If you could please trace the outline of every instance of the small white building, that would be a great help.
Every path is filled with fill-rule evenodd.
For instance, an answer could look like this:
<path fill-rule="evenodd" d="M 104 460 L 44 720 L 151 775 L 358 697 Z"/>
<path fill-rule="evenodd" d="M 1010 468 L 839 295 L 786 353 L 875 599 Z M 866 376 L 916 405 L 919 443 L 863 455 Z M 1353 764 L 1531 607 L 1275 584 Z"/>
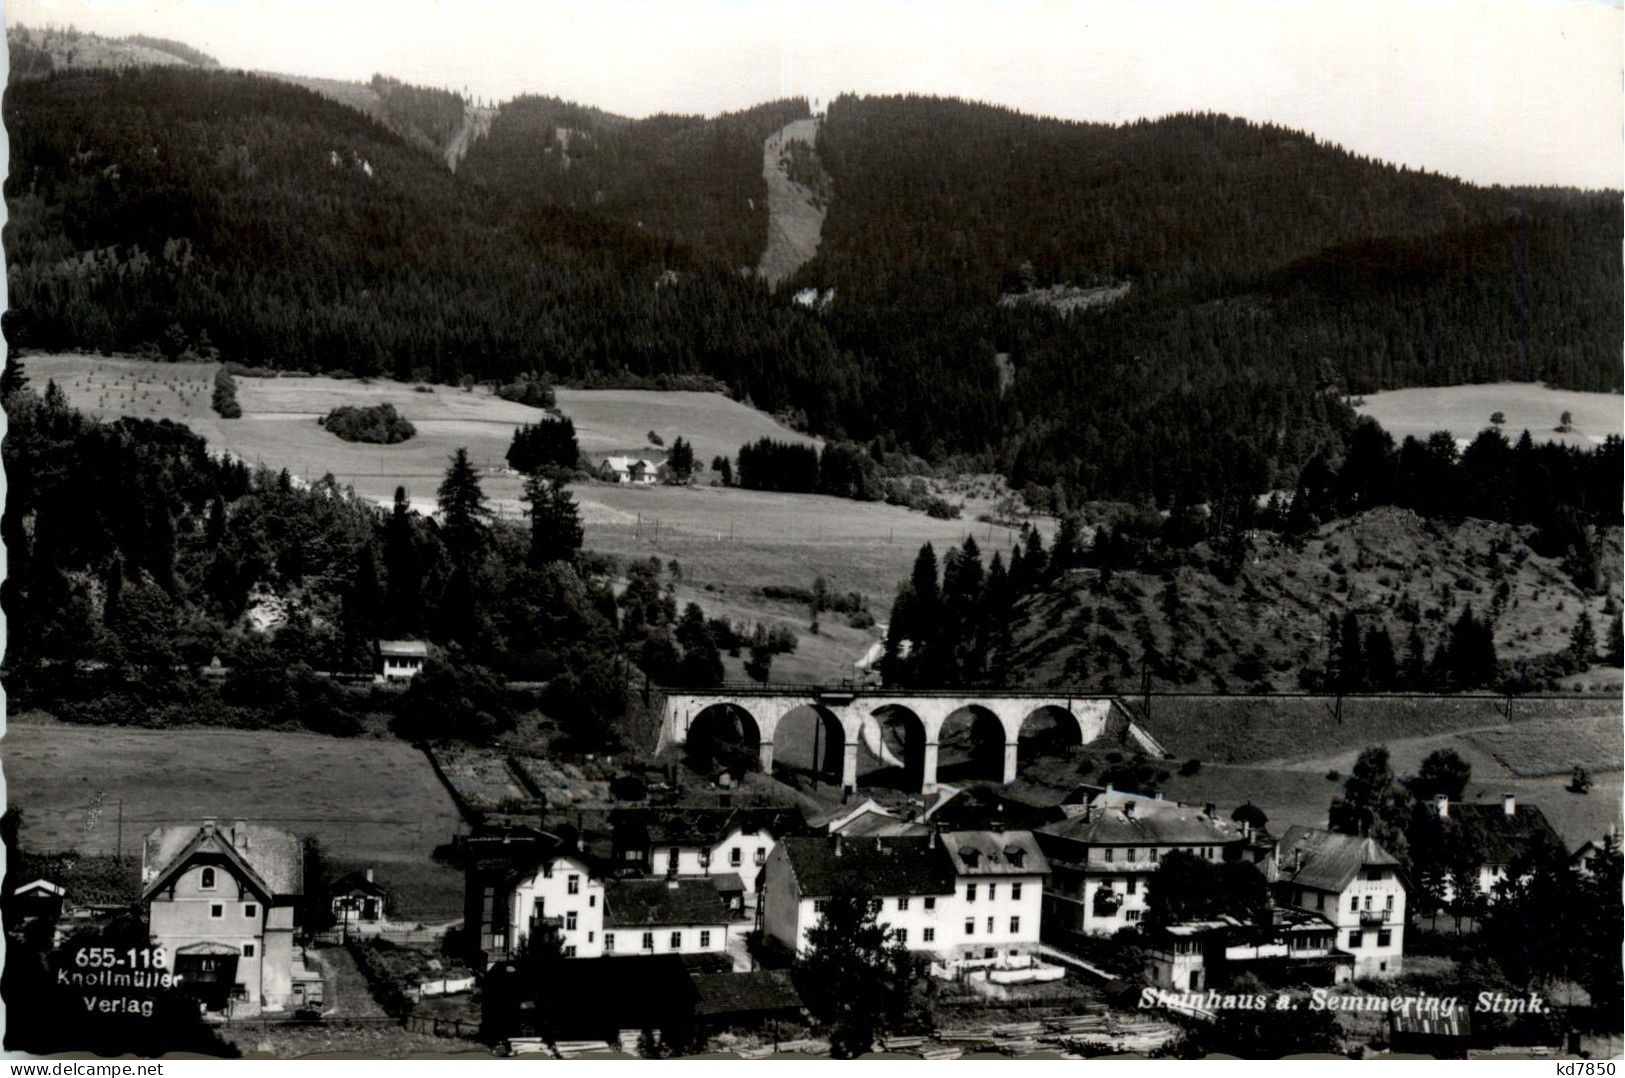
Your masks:
<path fill-rule="evenodd" d="M 565 957 L 598 957 L 604 953 L 603 928 L 605 883 L 594 878 L 586 861 L 576 856 L 565 855 L 543 859 L 533 870 L 514 882 L 508 900 L 508 937 L 515 951 L 537 932 L 557 932 Z"/>
<path fill-rule="evenodd" d="M 379 640 L 376 645 L 378 664 L 377 679 L 383 681 L 408 681 L 423 669 L 428 656 L 428 646 L 425 641 L 413 639 Z"/>
<path fill-rule="evenodd" d="M 706 878 L 640 879 L 614 880 L 606 885 L 603 953 L 607 955 L 696 954 L 725 951 L 730 917 L 716 877 Z"/>
<path fill-rule="evenodd" d="M 1283 836 L 1265 866 L 1277 904 L 1316 914 L 1335 927 L 1334 947 L 1354 956 L 1354 977 L 1392 977 L 1401 973 L 1406 912 L 1406 888 L 1398 860 L 1373 839 L 1293 825 Z"/>

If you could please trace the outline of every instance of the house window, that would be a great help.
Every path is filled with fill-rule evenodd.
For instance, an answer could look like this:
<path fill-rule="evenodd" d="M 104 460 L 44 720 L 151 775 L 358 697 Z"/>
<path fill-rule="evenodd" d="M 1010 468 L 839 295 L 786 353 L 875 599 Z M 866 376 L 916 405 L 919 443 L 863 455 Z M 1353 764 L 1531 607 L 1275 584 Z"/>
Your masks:
<path fill-rule="evenodd" d="M 567 894 L 578 894 L 580 887 L 580 875 L 572 874 L 567 877 Z"/>
<path fill-rule="evenodd" d="M 206 867 L 201 870 L 200 881 L 200 889 L 207 890 L 213 890 L 216 886 L 216 870 L 211 867 Z"/>
<path fill-rule="evenodd" d="M 566 945 L 563 949 L 562 956 L 568 958 L 576 957 L 577 951 L 576 947 L 573 945 Z"/>
<path fill-rule="evenodd" d="M 1374 896 L 1370 894 L 1366 894 L 1364 897 L 1364 907 L 1366 911 L 1372 910 L 1373 904 Z"/>
<path fill-rule="evenodd" d="M 814 912 L 821 914 L 826 910 L 826 900 L 818 899 L 814 901 L 813 906 Z"/>
<path fill-rule="evenodd" d="M 642 934 L 642 948 L 645 950 L 652 950 L 654 946 L 654 934 L 651 932 L 646 932 Z"/>
<path fill-rule="evenodd" d="M 990 902 L 996 900 L 996 889 L 997 885 L 991 882 L 988 886 L 988 892 L 987 896 Z"/>
<path fill-rule="evenodd" d="M 1394 894 L 1389 894 L 1386 896 L 1385 909 L 1391 912 L 1394 907 Z"/>
<path fill-rule="evenodd" d="M 1136 848 L 1128 848 L 1125 853 L 1125 861 L 1133 862 L 1136 858 Z"/>
<path fill-rule="evenodd" d="M 700 933 L 700 948 L 709 948 L 710 944 L 711 932 L 708 930 L 702 930 Z"/>
<path fill-rule="evenodd" d="M 926 910 L 934 910 L 936 902 L 935 896 L 928 896 L 924 898 L 924 906 Z"/>
<path fill-rule="evenodd" d="M 906 944 L 908 939 L 908 930 L 905 928 L 900 928 L 895 930 L 895 937 L 898 943 Z"/>
<path fill-rule="evenodd" d="M 1114 850 L 1110 848 L 1105 848 L 1103 851 L 1103 860 L 1108 863 L 1112 862 L 1114 859 Z"/>
<path fill-rule="evenodd" d="M 243 913 L 246 918 L 253 918 L 257 916 L 258 911 L 257 904 L 251 903 L 246 903 L 243 908 Z"/>
<path fill-rule="evenodd" d="M 544 864 L 542 871 L 543 878 L 551 879 L 553 874 L 553 868 L 551 863 Z"/>
<path fill-rule="evenodd" d="M 1363 935 L 1360 930 L 1351 930 L 1349 934 L 1349 939 L 1348 946 L 1352 949 L 1361 947 Z"/>
<path fill-rule="evenodd" d="M 966 888 L 966 902 L 974 902 L 976 898 L 977 885 L 973 884 L 968 884 Z"/>
<path fill-rule="evenodd" d="M 1383 870 L 1379 868 L 1369 868 L 1365 870 L 1365 879 L 1368 881 L 1380 881 L 1383 877 Z"/>
<path fill-rule="evenodd" d="M 743 853 L 742 849 L 736 847 L 730 850 L 730 865 L 735 867 L 742 866 L 742 861 Z"/>
<path fill-rule="evenodd" d="M 256 948 L 254 943 L 245 943 L 242 947 L 242 956 L 251 958 L 255 956 Z"/>
<path fill-rule="evenodd" d="M 682 945 L 682 935 L 680 931 L 675 931 L 670 934 L 670 947 L 674 950 L 679 950 Z"/>
<path fill-rule="evenodd" d="M 897 899 L 897 907 L 898 911 L 905 911 L 909 909 L 910 901 L 909 897 L 904 896 Z"/>
<path fill-rule="evenodd" d="M 566 930 L 576 930 L 577 926 L 577 915 L 576 911 L 566 911 L 565 926 Z"/>
<path fill-rule="evenodd" d="M 1020 930 L 1020 920 L 1019 916 L 1014 916 L 1010 918 L 1010 926 L 1009 931 L 1012 933 L 1018 933 Z"/>
<path fill-rule="evenodd" d="M 1141 918 L 1141 910 L 1127 910 L 1125 913 L 1125 918 L 1127 922 L 1138 922 Z"/>
<path fill-rule="evenodd" d="M 594 942 L 595 938 L 595 932 L 589 931 L 587 935 L 587 942 L 590 943 Z"/>
<path fill-rule="evenodd" d="M 986 921 L 986 931 L 990 934 L 994 932 L 995 918 L 990 916 Z"/>
<path fill-rule="evenodd" d="M 1355 895 L 1350 895 L 1350 904 L 1349 908 L 1351 912 L 1357 911 L 1358 909 L 1359 896 Z"/>
<path fill-rule="evenodd" d="M 604 940 L 604 949 L 606 953 L 613 953 L 615 946 L 615 934 L 611 932 L 606 932 Z"/>
<path fill-rule="evenodd" d="M 1324 893 L 1316 893 L 1316 909 L 1324 911 L 1324 903 L 1325 897 Z"/>
<path fill-rule="evenodd" d="M 1012 900 L 1020 900 L 1022 896 L 1022 884 L 1018 882 L 1012 884 L 1011 893 Z"/>
<path fill-rule="evenodd" d="M 210 907 L 210 918 L 223 918 L 224 914 L 224 908 L 223 904 L 212 904 Z"/>
<path fill-rule="evenodd" d="M 1392 935 L 1390 930 L 1378 930 L 1377 937 L 1377 947 L 1387 947 L 1391 945 Z"/>
<path fill-rule="evenodd" d="M 922 935 L 924 942 L 930 943 L 934 941 L 935 935 L 935 931 L 933 927 L 927 927 L 923 929 Z"/>
<path fill-rule="evenodd" d="M 1127 894 L 1135 894 L 1137 891 L 1137 877 L 1130 876 L 1127 880 L 1126 891 Z"/>
<path fill-rule="evenodd" d="M 983 957 L 986 959 L 994 959 L 996 956 L 996 949 L 992 947 L 986 947 L 983 952 Z"/>
<path fill-rule="evenodd" d="M 589 908 L 596 908 L 596 895 L 589 895 Z"/>
<path fill-rule="evenodd" d="M 764 864 L 767 856 L 767 851 L 766 847 L 758 847 L 755 852 L 754 860 L 756 865 L 760 866 Z"/>
<path fill-rule="evenodd" d="M 965 935 L 968 936 L 974 935 L 975 927 L 975 919 L 967 918 L 965 922 Z"/>

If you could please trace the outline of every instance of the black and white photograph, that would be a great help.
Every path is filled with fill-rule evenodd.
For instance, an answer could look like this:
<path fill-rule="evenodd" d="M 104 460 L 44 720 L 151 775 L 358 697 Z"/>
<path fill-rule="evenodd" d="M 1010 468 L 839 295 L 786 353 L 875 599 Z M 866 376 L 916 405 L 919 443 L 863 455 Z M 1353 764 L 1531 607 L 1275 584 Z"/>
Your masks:
<path fill-rule="evenodd" d="M 1625 807 L 1625 6 L 1597 0 L 4 0 L 3 733 L 3 1053 L 12 1069 L 34 1058 L 445 1060 L 893 1060 L 1527 1059 L 1605 1076 L 1625 1053 L 1621 831 Z"/>

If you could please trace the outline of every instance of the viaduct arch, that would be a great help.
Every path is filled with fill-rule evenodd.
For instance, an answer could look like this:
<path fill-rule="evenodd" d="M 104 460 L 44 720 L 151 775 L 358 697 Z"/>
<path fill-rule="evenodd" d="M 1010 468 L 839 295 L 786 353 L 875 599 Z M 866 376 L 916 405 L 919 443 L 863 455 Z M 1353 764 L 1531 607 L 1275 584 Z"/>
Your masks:
<path fill-rule="evenodd" d="M 765 772 L 772 769 L 775 735 L 781 720 L 794 710 L 809 707 L 839 725 L 843 740 L 841 781 L 844 788 L 855 789 L 864 720 L 904 711 L 917 720 L 925 735 L 922 792 L 931 793 L 937 789 L 938 753 L 942 730 L 951 715 L 969 709 L 997 720 L 1004 742 L 1002 781 L 1008 784 L 1016 779 L 1020 738 L 1024 723 L 1038 715 L 1075 723 L 1081 744 L 1101 736 L 1115 708 L 1127 725 L 1129 736 L 1152 756 L 1167 757 L 1161 745 L 1131 720 L 1114 696 L 1001 690 L 921 691 L 783 686 L 697 690 L 679 689 L 651 690 L 651 705 L 660 718 L 659 749 L 688 744 L 690 730 L 703 713 L 723 708 L 736 715 L 747 715 L 757 734 L 760 765 Z"/>

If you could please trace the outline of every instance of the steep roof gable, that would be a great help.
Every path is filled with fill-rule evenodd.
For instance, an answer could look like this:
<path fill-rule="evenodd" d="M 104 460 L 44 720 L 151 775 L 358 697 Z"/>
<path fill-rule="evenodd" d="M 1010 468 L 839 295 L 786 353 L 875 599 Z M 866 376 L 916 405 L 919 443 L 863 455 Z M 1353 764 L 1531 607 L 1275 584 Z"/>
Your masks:
<path fill-rule="evenodd" d="M 201 825 L 174 825 L 158 828 L 148 834 L 143 845 L 142 901 L 149 899 L 193 863 L 201 859 L 223 860 L 246 885 L 267 901 L 277 896 L 297 896 L 303 893 L 303 845 L 297 837 L 274 828 L 240 822 L 222 830 L 209 821 Z"/>
<path fill-rule="evenodd" d="M 1322 891 L 1340 892 L 1366 867 L 1398 867 L 1400 862 L 1370 836 L 1354 836 L 1294 825 L 1282 837 L 1274 857 L 1275 877 L 1280 880 Z"/>

